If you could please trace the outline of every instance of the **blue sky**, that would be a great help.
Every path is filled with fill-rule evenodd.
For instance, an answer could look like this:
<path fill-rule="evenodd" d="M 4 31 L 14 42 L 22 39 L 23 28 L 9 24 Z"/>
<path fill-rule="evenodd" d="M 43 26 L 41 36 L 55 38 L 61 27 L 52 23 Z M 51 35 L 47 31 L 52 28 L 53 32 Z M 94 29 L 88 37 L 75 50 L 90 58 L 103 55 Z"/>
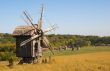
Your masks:
<path fill-rule="evenodd" d="M 53 24 L 57 24 L 59 28 L 56 31 L 57 34 L 66 34 L 83 35 L 93 35 L 106 36 L 110 36 L 110 0 L 0 0 L 0 32 L 3 33 L 12 33 L 16 26 L 23 25 L 28 25 L 22 20 L 21 16 L 23 11 L 26 10 L 30 13 L 34 20 L 34 21 L 32 22 L 37 23 L 39 15 L 40 15 L 40 11 L 41 3 L 43 2 L 45 6 L 43 21 L 44 22 L 43 29 L 44 29 L 50 25 L 50 23 Z"/>

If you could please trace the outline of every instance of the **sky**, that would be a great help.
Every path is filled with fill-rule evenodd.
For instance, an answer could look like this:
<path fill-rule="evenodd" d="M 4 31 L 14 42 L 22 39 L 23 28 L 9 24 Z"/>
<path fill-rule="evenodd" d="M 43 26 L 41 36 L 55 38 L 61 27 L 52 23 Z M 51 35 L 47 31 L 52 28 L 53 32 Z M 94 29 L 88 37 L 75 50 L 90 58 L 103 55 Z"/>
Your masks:
<path fill-rule="evenodd" d="M 54 33 L 54 31 L 50 33 L 62 34 L 66 34 L 81 35 L 89 35 L 106 36 L 110 36 L 110 0 L 0 0 L 0 33 L 13 33 L 13 32 L 16 27 L 17 26 L 24 25 L 28 25 L 23 21 L 24 20 L 20 17 L 23 16 L 23 11 L 26 10 L 28 11 L 33 19 L 33 22 L 36 23 L 38 22 L 38 19 L 40 15 L 41 5 L 43 2 L 44 6 L 43 24 L 43 30 L 44 30 L 48 27 L 53 24 L 57 24 L 58 27 Z"/>

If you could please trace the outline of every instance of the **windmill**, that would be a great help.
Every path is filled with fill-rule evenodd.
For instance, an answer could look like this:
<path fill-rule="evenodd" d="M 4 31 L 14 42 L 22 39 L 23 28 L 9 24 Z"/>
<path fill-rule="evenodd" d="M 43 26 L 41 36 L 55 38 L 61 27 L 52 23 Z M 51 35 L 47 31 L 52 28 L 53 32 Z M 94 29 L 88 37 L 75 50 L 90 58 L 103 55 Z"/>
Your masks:
<path fill-rule="evenodd" d="M 48 40 L 45 35 L 46 33 L 50 31 L 55 29 L 57 27 L 52 26 L 54 27 L 47 28 L 47 29 L 43 31 L 42 28 L 42 23 L 43 13 L 43 9 L 44 9 L 42 5 L 40 17 L 38 21 L 38 24 L 34 24 L 32 21 L 32 19 L 28 12 L 26 11 L 23 12 L 24 15 L 28 21 L 29 24 L 30 22 L 31 26 L 29 25 L 21 26 L 17 26 L 13 33 L 13 35 L 16 39 L 16 55 L 17 57 L 21 57 L 22 58 L 19 63 L 23 64 L 24 63 L 34 63 L 39 62 L 39 60 L 42 56 L 42 47 L 44 46 L 49 48 L 49 49 L 52 53 L 53 54 L 51 46 Z"/>

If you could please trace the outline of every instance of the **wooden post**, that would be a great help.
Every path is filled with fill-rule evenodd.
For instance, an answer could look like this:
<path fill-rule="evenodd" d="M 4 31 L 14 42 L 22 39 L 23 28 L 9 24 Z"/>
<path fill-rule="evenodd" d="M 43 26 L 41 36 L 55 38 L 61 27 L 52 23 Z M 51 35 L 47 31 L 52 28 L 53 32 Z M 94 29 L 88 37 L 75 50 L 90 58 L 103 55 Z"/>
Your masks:
<path fill-rule="evenodd" d="M 12 67 L 14 63 L 13 61 L 13 58 L 12 57 L 7 61 L 9 61 L 9 65 L 7 66 Z"/>
<path fill-rule="evenodd" d="M 49 56 L 49 63 L 53 62 L 51 60 L 51 56 Z"/>

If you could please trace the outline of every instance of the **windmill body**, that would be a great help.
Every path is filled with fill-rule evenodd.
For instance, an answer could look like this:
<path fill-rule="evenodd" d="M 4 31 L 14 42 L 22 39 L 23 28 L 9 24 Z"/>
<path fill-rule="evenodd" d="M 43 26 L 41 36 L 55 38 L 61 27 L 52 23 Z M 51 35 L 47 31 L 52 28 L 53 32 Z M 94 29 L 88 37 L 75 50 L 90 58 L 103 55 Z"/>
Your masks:
<path fill-rule="evenodd" d="M 22 61 L 26 62 L 26 63 L 35 61 L 35 59 L 42 56 L 42 52 L 41 41 L 40 37 L 33 40 L 29 42 L 25 45 L 21 46 L 20 44 L 22 44 L 20 43 L 28 39 L 30 39 L 30 38 L 35 36 L 36 34 L 35 33 L 35 29 L 31 26 L 20 26 L 16 27 L 16 28 L 13 33 L 13 35 L 16 39 L 16 56 L 18 57 L 22 57 L 23 58 Z"/>

